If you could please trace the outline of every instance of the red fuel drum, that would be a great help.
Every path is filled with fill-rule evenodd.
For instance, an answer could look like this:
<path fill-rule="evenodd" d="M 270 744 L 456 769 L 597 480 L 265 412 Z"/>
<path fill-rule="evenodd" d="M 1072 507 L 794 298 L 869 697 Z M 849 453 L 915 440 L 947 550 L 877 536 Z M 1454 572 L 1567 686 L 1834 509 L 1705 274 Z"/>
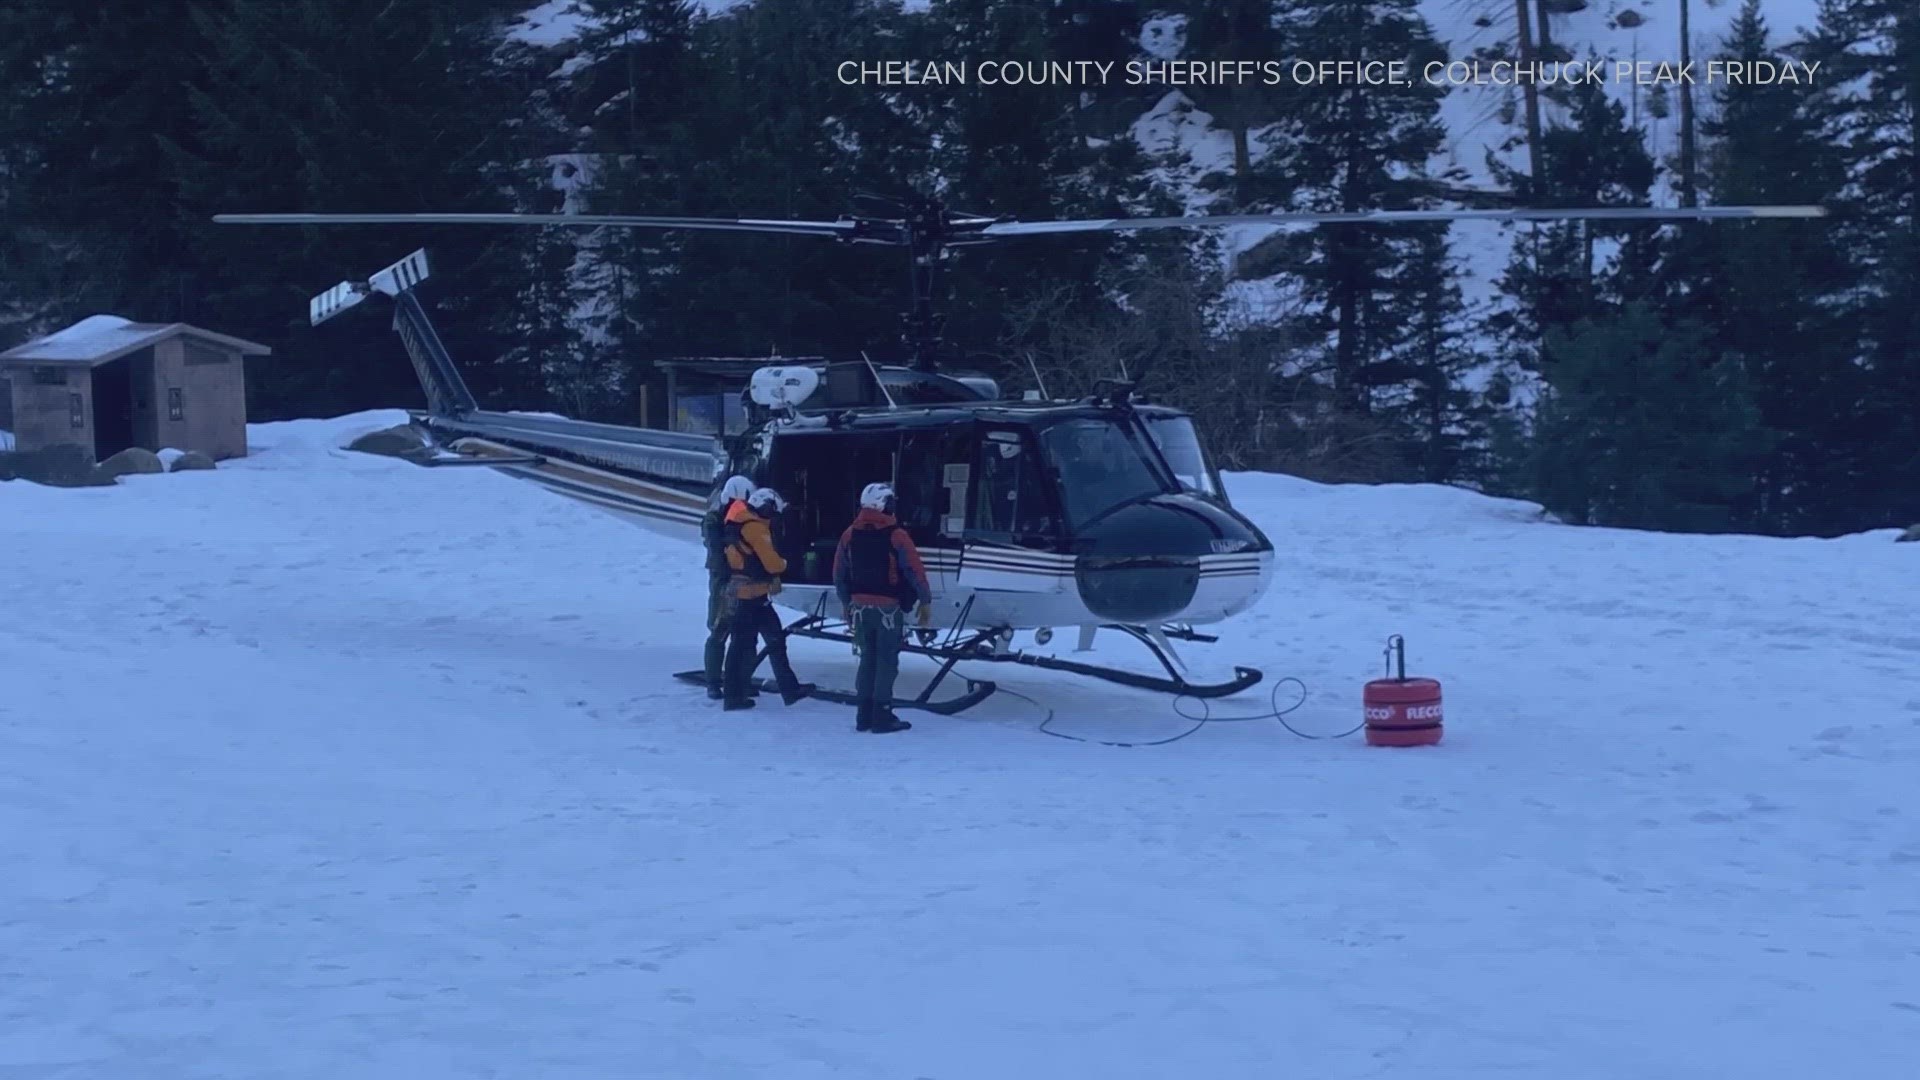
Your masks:
<path fill-rule="evenodd" d="M 1366 684 L 1363 695 L 1367 745 L 1405 747 L 1435 745 L 1442 739 L 1441 686 L 1436 680 L 1425 678 L 1378 679 Z"/>

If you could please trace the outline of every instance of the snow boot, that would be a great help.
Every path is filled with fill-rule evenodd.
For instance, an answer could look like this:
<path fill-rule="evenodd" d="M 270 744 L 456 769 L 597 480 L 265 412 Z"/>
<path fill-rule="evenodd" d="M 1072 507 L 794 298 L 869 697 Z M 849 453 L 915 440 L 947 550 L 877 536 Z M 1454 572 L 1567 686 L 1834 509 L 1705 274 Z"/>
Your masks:
<path fill-rule="evenodd" d="M 856 717 L 856 732 L 868 732 L 872 730 L 875 709 L 872 703 L 863 701 L 857 704 Z"/>
<path fill-rule="evenodd" d="M 723 711 L 736 711 L 754 708 L 758 704 L 751 696 L 741 696 L 743 697 L 725 699 L 723 703 Z"/>
<path fill-rule="evenodd" d="M 717 681 L 710 681 L 706 687 L 706 695 L 709 700 L 722 700 L 724 697 L 724 692 L 721 684 Z"/>
<path fill-rule="evenodd" d="M 791 706 L 810 695 L 818 687 L 814 683 L 797 683 L 789 687 L 782 688 L 780 692 L 784 705 Z"/>
<path fill-rule="evenodd" d="M 873 733 L 890 733 L 908 730 L 913 726 L 908 722 L 900 719 L 889 709 L 877 708 L 869 729 Z"/>

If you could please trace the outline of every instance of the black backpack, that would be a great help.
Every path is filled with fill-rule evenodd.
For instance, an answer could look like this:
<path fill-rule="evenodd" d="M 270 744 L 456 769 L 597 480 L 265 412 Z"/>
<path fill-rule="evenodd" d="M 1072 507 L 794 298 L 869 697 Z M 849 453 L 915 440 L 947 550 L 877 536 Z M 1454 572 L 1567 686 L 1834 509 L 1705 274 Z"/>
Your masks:
<path fill-rule="evenodd" d="M 743 522 L 727 522 L 724 530 L 723 563 L 725 559 L 724 551 L 734 551 L 740 555 L 744 567 L 736 573 L 752 581 L 766 581 L 773 577 L 751 544 L 744 538 Z M 724 563 L 731 569 L 730 562 Z"/>
<path fill-rule="evenodd" d="M 909 577 L 898 572 L 893 535 L 903 527 L 895 525 L 882 529 L 853 529 L 849 539 L 847 552 L 850 593 L 890 596 L 905 604 L 917 594 Z"/>

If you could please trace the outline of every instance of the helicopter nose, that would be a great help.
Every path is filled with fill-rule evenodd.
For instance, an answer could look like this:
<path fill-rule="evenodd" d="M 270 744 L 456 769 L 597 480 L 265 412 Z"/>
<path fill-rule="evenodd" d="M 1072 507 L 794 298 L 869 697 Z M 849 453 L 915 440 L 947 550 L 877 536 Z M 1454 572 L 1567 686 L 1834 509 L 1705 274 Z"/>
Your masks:
<path fill-rule="evenodd" d="M 1199 559 L 1114 556 L 1081 556 L 1076 563 L 1075 578 L 1079 594 L 1088 611 L 1102 620 L 1115 623 L 1148 624 L 1172 620 L 1192 602 L 1199 582 Z"/>
<path fill-rule="evenodd" d="M 1193 605 L 1202 577 L 1203 556 L 1218 556 L 1221 551 L 1253 551 L 1270 547 L 1251 525 L 1218 505 L 1189 496 L 1166 496 L 1124 507 L 1094 522 L 1077 537 L 1082 551 L 1076 560 L 1075 577 L 1079 597 L 1093 616 L 1107 622 L 1146 624 L 1178 620 Z"/>

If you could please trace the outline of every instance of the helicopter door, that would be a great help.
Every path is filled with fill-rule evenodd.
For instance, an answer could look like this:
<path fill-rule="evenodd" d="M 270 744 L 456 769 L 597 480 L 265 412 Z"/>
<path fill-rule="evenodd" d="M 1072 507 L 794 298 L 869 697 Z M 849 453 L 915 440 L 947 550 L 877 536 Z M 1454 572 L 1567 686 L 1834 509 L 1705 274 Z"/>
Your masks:
<path fill-rule="evenodd" d="M 955 584 L 963 542 L 972 452 L 971 431 L 966 429 L 943 428 L 908 431 L 902 436 L 893 481 L 898 499 L 898 518 L 920 549 L 930 584 L 939 595 L 948 595 Z"/>
<path fill-rule="evenodd" d="M 1058 553 L 1058 533 L 1051 495 L 1030 432 L 1017 427 L 991 425 L 980 427 L 966 518 L 967 556 L 963 563 L 961 585 L 985 589 L 1042 592 L 1060 588 L 1059 566 L 1071 567 L 1071 557 Z"/>

